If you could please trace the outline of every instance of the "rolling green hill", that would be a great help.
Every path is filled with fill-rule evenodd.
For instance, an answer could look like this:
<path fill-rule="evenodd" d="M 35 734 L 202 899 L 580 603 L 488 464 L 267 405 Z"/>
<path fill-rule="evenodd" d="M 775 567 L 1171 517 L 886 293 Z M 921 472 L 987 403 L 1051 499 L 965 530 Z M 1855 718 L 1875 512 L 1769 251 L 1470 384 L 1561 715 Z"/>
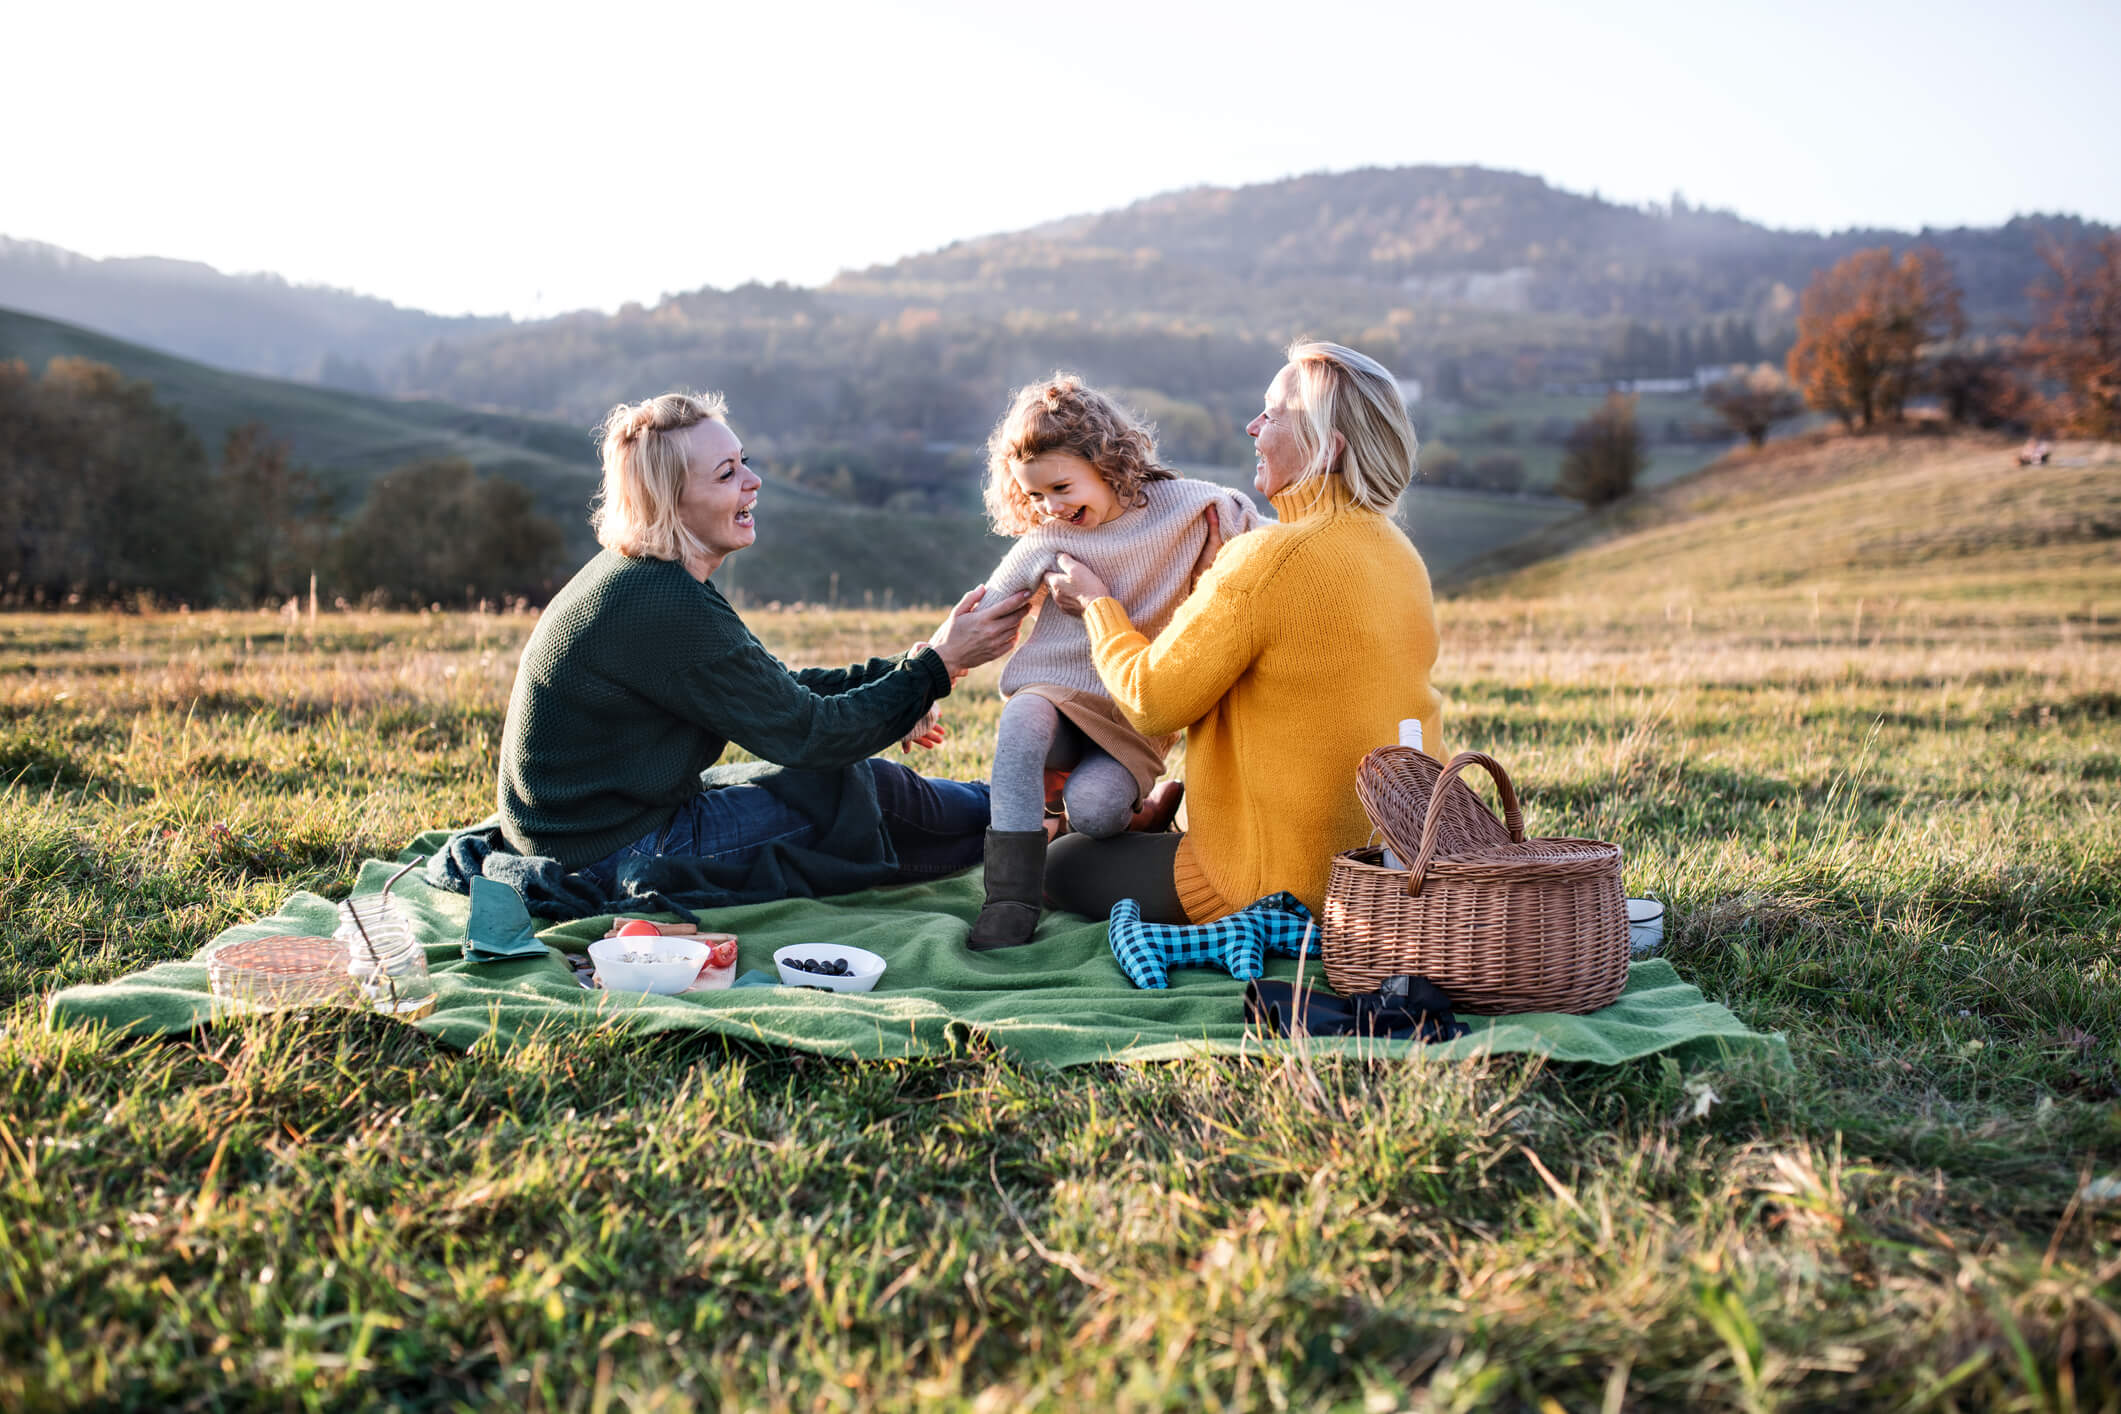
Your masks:
<path fill-rule="evenodd" d="M 1928 599 L 1993 599 L 2037 589 L 2043 602 L 2073 583 L 2121 586 L 2121 444 L 2059 443 L 2049 466 L 2016 467 L 2012 441 L 1983 435 L 1852 437 L 1826 433 L 1732 453 L 1697 474 L 1595 515 L 1570 518 L 1459 566 L 1450 584 L 1465 596 L 1531 598 L 1563 595 L 1724 604 L 1830 589 L 1844 601 L 1867 596 L 1874 606 L 1917 593 Z"/>
<path fill-rule="evenodd" d="M 369 480 L 395 466 L 428 458 L 464 457 L 483 472 L 503 474 L 533 490 L 542 511 L 570 528 L 581 521 L 595 482 L 595 455 L 586 430 L 551 421 L 475 411 L 436 401 L 383 399 L 220 370 L 75 326 L 0 308 L 0 359 L 20 359 L 36 371 L 54 357 L 81 357 L 110 365 L 127 377 L 152 383 L 158 399 L 176 410 L 210 449 L 217 449 L 230 430 L 246 423 L 261 423 L 347 505 L 357 503 Z"/>
<path fill-rule="evenodd" d="M 471 410 L 432 400 L 394 401 L 218 370 L 58 322 L 0 309 L 0 358 L 18 358 L 38 369 L 55 356 L 83 357 L 109 364 L 128 377 L 148 382 L 211 449 L 242 423 L 261 422 L 337 495 L 342 512 L 356 506 L 374 477 L 408 461 L 457 456 L 531 488 L 540 510 L 564 527 L 570 563 L 594 551 L 586 516 L 598 474 L 590 430 L 558 422 Z M 992 567 L 1005 548 L 977 515 L 892 511 L 854 506 L 770 477 L 761 497 L 759 545 L 731 562 L 725 584 L 752 600 L 935 603 L 951 601 Z M 1435 575 L 1446 575 L 1463 562 L 1570 516 L 1567 505 L 1544 498 L 1510 498 L 1417 485 L 1406 503 L 1404 520 Z M 1193 473 L 1246 489 L 1250 470 L 1194 467 Z"/>
<path fill-rule="evenodd" d="M 465 457 L 484 473 L 504 476 L 530 488 L 541 511 L 563 526 L 570 566 L 596 550 L 586 517 L 598 478 L 596 449 L 587 426 L 472 410 L 433 400 L 389 400 L 223 371 L 61 323 L 0 308 L 0 359 L 21 359 L 34 369 L 59 356 L 92 358 L 146 383 L 213 449 L 237 425 L 260 422 L 337 496 L 342 512 L 356 506 L 375 477 L 407 462 L 444 457 Z M 840 600 L 860 603 L 865 592 L 900 603 L 952 600 L 997 561 L 1002 548 L 976 516 L 903 514 L 860 509 L 776 480 L 761 492 L 762 543 L 733 564 L 726 582 L 754 600 L 825 600 L 837 590 Z"/>

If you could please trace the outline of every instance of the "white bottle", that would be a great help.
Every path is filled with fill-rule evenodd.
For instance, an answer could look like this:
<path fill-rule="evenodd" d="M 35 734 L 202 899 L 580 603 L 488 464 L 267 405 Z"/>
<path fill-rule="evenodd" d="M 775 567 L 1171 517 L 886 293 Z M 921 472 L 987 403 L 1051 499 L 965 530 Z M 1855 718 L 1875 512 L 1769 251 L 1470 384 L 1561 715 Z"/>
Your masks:
<path fill-rule="evenodd" d="M 1423 749 L 1422 723 L 1418 717 L 1400 720 L 1398 727 L 1399 745 L 1418 751 Z M 1387 845 L 1383 852 L 1383 863 L 1385 867 L 1401 871 L 1406 867 Z"/>

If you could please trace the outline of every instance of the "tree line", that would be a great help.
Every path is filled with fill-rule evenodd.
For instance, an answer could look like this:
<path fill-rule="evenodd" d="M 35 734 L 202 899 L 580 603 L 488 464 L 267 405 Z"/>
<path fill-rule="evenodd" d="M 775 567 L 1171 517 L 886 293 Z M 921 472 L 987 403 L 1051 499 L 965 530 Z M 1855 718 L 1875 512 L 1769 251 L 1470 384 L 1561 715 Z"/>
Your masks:
<path fill-rule="evenodd" d="M 1948 425 L 2103 439 L 2121 438 L 2121 233 L 2052 244 L 2042 253 L 2047 272 L 2030 290 L 2034 321 L 2015 336 L 1967 340 L 1962 291 L 1945 260 L 1932 250 L 1861 249 L 1815 276 L 1803 294 L 1795 340 L 1781 369 L 1766 363 L 1706 389 L 1705 401 L 1757 448 L 1775 425 L 1809 408 L 1837 418 L 1850 433 L 1867 433 L 1900 424 L 1913 400 L 1930 397 Z M 1558 489 L 1594 508 L 1627 496 L 1646 458 L 1632 398 L 1616 394 L 1571 433 Z"/>
<path fill-rule="evenodd" d="M 213 455 L 177 414 L 156 401 L 152 386 L 92 360 L 59 356 L 36 376 L 21 360 L 0 361 L 0 599 L 18 605 L 149 603 L 248 606 L 281 601 L 315 584 L 332 598 L 386 605 L 545 596 L 560 571 L 561 529 L 534 509 L 528 490 L 499 476 L 483 476 L 461 458 L 402 465 L 378 478 L 349 510 L 258 424 L 237 427 Z"/>
<path fill-rule="evenodd" d="M 1860 251 L 1818 275 L 1804 293 L 1795 343 L 1785 365 L 1791 388 L 1812 408 L 1830 414 L 1852 431 L 1869 431 L 1902 421 L 1911 402 L 1927 396 L 1951 423 L 2097 438 L 2121 437 L 2121 235 L 2110 234 L 2071 245 L 2051 243 L 2044 252 L 2046 274 L 2030 289 L 2033 317 L 2030 327 L 2010 335 L 1968 340 L 1962 292 L 1947 263 L 1934 250 L 1915 248 L 1897 256 L 1886 246 Z"/>

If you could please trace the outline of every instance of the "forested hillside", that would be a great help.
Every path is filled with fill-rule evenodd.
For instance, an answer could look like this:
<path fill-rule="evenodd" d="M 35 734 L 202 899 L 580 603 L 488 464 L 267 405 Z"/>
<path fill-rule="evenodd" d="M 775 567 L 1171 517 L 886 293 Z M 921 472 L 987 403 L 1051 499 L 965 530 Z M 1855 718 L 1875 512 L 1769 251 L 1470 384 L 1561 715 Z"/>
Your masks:
<path fill-rule="evenodd" d="M 1145 307 L 1256 325 L 1293 316 L 1300 322 L 1326 287 L 1342 285 L 1327 307 L 1353 314 L 1385 303 L 1604 320 L 1617 317 L 1684 328 L 1734 315 L 1770 329 L 1789 323 L 1792 297 L 1816 271 L 1865 246 L 1931 244 L 1953 259 L 1975 321 L 2007 321 L 2021 315 L 2026 287 L 2039 273 L 2042 236 L 2077 236 L 2090 228 L 2070 217 L 2021 218 L 1995 229 L 1811 232 L 1777 230 L 1682 200 L 1646 209 L 1561 190 L 1536 177 L 1475 167 L 1404 167 L 1307 176 L 1241 188 L 1202 187 L 1153 197 L 1122 209 L 975 240 L 840 278 L 828 288 L 840 293 L 1045 305 L 1096 311 Z"/>
<path fill-rule="evenodd" d="M 810 484 L 861 504 L 947 507 L 1012 386 L 1062 367 L 1120 391 L 1158 422 L 1167 453 L 1183 461 L 1232 463 L 1247 457 L 1241 433 L 1289 338 L 1308 333 L 1356 345 L 1422 386 L 1416 420 L 1465 449 L 1494 453 L 1559 435 L 1518 410 L 1526 399 L 1575 393 L 1604 378 L 1691 378 L 1698 365 L 1779 361 L 1794 333 L 1799 293 L 1815 273 L 1858 248 L 1935 245 L 1959 282 L 1973 336 L 2023 327 L 2044 244 L 2094 229 L 2072 218 L 2026 218 L 1989 230 L 1784 232 L 1690 206 L 1630 207 L 1559 190 L 1534 177 L 1474 168 L 1415 167 L 1310 176 L 1241 189 L 1199 188 L 845 274 L 821 289 L 755 286 L 694 292 L 610 315 L 582 314 L 433 344 L 391 369 L 393 389 L 574 420 L 591 419 L 616 400 L 678 385 L 727 389 L 752 438 Z M 1517 424 L 1495 438 L 1468 435 L 1467 412 L 1482 435 L 1497 418 Z"/>

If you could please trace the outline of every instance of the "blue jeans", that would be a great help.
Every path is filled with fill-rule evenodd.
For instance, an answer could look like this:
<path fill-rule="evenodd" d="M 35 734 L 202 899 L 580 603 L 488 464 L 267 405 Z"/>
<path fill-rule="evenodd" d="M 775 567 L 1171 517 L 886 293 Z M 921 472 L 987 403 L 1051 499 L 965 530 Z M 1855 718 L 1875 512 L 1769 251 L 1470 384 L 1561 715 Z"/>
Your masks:
<path fill-rule="evenodd" d="M 897 763 L 874 757 L 869 762 L 884 826 L 898 855 L 899 868 L 885 883 L 917 882 L 957 872 L 980 862 L 989 815 L 988 784 L 925 777 Z M 699 792 L 677 811 L 669 823 L 579 871 L 611 889 L 622 864 L 635 857 L 694 856 L 741 867 L 774 842 L 800 848 L 815 843 L 816 833 L 812 823 L 762 786 L 735 785 Z"/>

